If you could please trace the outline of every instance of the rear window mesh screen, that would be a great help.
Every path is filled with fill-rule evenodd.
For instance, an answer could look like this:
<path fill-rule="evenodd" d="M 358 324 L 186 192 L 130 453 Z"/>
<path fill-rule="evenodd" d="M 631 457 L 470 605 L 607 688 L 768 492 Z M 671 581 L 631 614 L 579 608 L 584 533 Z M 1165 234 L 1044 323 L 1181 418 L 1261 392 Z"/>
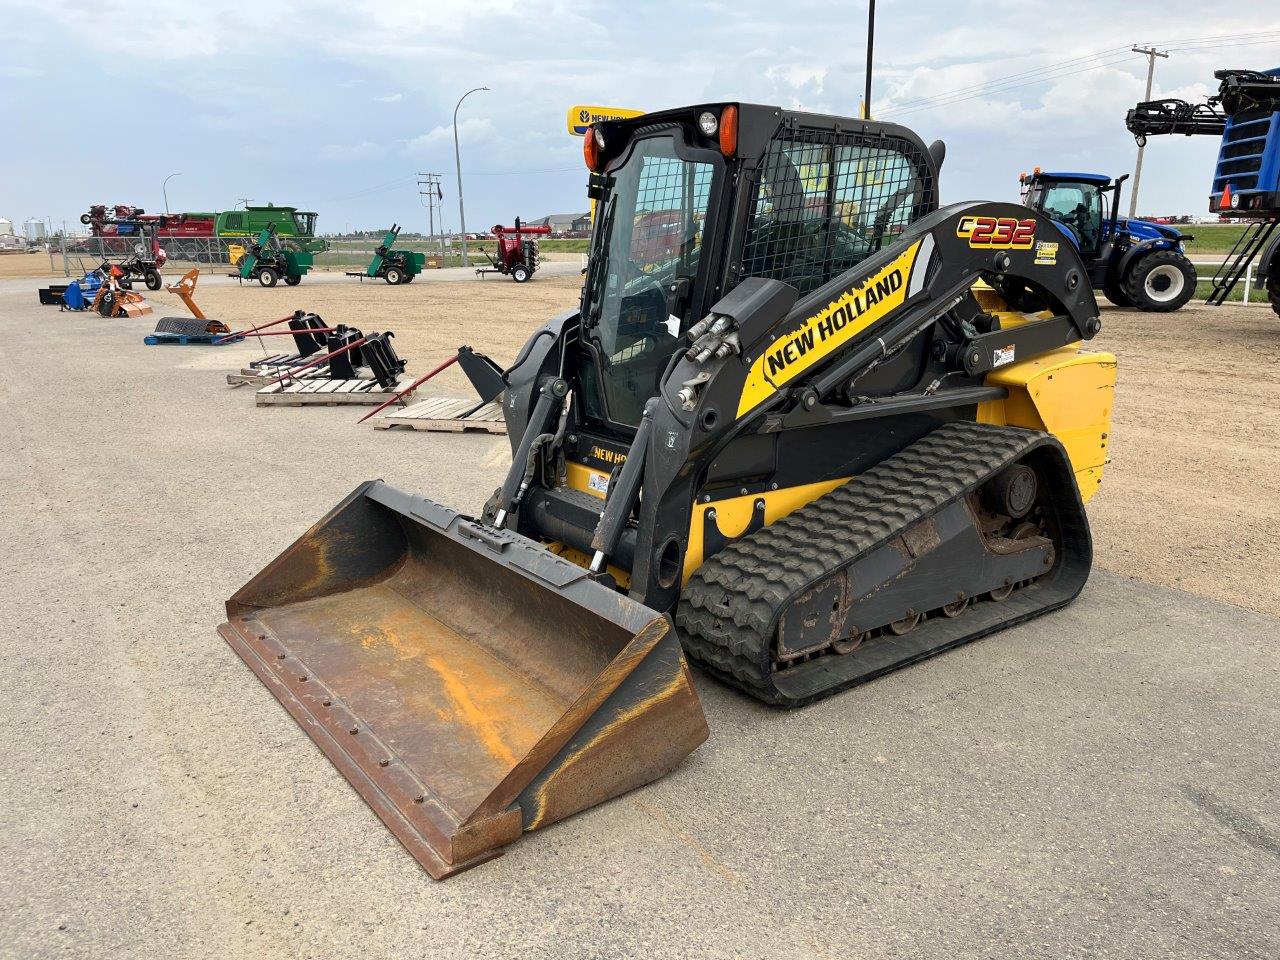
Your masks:
<path fill-rule="evenodd" d="M 743 276 L 773 278 L 792 284 L 804 296 L 893 242 L 904 226 L 936 207 L 935 186 L 918 148 L 909 141 L 891 137 L 840 134 L 833 131 L 787 130 L 773 141 L 761 165 L 743 256 Z"/>

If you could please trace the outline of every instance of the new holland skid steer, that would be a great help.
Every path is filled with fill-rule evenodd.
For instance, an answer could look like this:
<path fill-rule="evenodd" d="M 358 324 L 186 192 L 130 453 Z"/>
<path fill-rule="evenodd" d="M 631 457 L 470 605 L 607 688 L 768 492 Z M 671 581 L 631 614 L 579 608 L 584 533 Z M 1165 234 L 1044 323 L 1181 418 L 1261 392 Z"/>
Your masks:
<path fill-rule="evenodd" d="M 709 104 L 595 125 L 584 144 L 597 215 L 580 304 L 538 329 L 503 376 L 513 465 L 479 518 L 376 481 L 365 482 L 229 600 L 223 635 L 425 868 L 439 878 L 485 861 L 520 836 L 667 774 L 709 734 L 685 656 L 713 676 L 773 705 L 798 707 L 1070 603 L 1091 569 L 1091 540 L 1083 504 L 1098 488 L 1106 459 L 1116 360 L 1080 349 L 1100 328 L 1087 268 L 1050 219 L 1019 205 L 978 201 L 938 208 L 938 174 L 944 151 L 896 125 L 740 104 Z M 1033 316 L 1009 311 L 994 290 L 1014 280 L 1046 306 Z"/>

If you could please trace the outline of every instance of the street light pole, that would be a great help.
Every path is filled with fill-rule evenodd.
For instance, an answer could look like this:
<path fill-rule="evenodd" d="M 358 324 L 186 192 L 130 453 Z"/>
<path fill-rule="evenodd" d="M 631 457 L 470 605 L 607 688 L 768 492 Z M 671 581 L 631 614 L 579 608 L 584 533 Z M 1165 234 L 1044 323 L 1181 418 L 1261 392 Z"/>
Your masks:
<path fill-rule="evenodd" d="M 166 214 L 167 216 L 169 213 L 169 203 L 167 197 L 167 182 L 174 177 L 181 175 L 181 173 L 173 173 L 164 178 L 162 185 L 162 191 L 164 195 L 164 199 Z"/>
<path fill-rule="evenodd" d="M 873 62 L 875 11 L 875 0 L 869 0 L 865 85 L 862 119 L 871 119 L 871 105 Z"/>
<path fill-rule="evenodd" d="M 453 129 L 455 144 L 455 158 L 458 186 L 459 211 L 460 219 L 462 266 L 469 266 L 463 196 L 463 188 L 461 175 L 459 141 L 458 139 L 457 120 L 458 111 L 463 101 L 474 92 L 489 91 L 489 87 L 479 87 L 468 91 L 462 95 L 455 106 L 453 117 Z"/>
<path fill-rule="evenodd" d="M 1136 217 L 1138 194 L 1141 177 L 1145 138 L 1140 138 L 1131 193 L 1128 215 L 1131 220 Z M 1156 57 L 1167 58 L 1170 53 L 1157 51 L 1154 47 L 1144 48 L 1133 46 L 1131 51 L 1147 56 L 1149 61 L 1144 101 L 1150 101 L 1152 92 L 1154 65 Z"/>

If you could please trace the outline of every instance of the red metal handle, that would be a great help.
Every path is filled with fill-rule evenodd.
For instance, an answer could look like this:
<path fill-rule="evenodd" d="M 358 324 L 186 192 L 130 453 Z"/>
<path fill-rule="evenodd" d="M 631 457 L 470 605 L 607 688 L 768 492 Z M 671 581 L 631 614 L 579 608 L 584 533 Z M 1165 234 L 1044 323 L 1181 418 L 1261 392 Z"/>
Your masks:
<path fill-rule="evenodd" d="M 284 375 L 270 382 L 265 386 L 270 386 L 292 378 L 298 373 L 334 358 L 364 344 L 369 338 L 364 336 L 340 349 L 324 355 L 304 365 L 293 368 Z"/>
<path fill-rule="evenodd" d="M 255 327 L 250 328 L 246 330 L 227 334 L 220 338 L 216 343 L 232 338 L 244 337 L 258 332 L 288 321 L 295 318 L 296 314 L 291 314 L 277 320 Z"/>
<path fill-rule="evenodd" d="M 459 355 L 455 354 L 420 378 L 408 387 L 394 395 L 382 404 L 358 420 L 357 424 L 362 423 L 392 404 L 400 400 L 406 395 L 445 369 L 457 362 Z"/>
<path fill-rule="evenodd" d="M 291 336 L 299 334 L 325 334 L 342 332 L 337 328 L 309 328 L 297 330 L 277 331 L 264 332 L 256 331 L 251 336 L 261 337 L 274 336 Z"/>

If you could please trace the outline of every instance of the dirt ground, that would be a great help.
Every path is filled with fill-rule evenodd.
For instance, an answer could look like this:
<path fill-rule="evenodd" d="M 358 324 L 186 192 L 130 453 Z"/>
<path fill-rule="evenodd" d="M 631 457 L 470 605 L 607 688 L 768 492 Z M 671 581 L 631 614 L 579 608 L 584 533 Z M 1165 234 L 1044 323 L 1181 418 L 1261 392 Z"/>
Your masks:
<path fill-rule="evenodd" d="M 425 282 L 392 287 L 382 283 L 324 277 L 324 282 L 306 282 L 286 294 L 282 288 L 267 290 L 245 284 L 197 285 L 196 302 L 205 313 L 235 326 L 264 323 L 294 309 L 305 309 L 321 316 L 327 323 L 355 325 L 364 331 L 392 329 L 397 351 L 409 360 L 408 375 L 416 378 L 453 353 L 458 345 L 467 344 L 505 366 L 511 362 L 528 336 L 537 326 L 576 303 L 581 282 L 577 275 L 561 277 L 540 274 L 523 286 L 505 278 Z M 472 390 L 461 372 L 451 368 L 434 381 L 440 393 Z M 163 291 L 149 295 L 163 315 L 185 313 L 179 299 Z M 289 338 L 275 338 L 282 349 Z"/>
<path fill-rule="evenodd" d="M 1117 354 L 1119 374 L 1110 463 L 1101 490 L 1091 505 L 1098 565 L 1116 572 L 1233 603 L 1257 611 L 1280 616 L 1280 377 L 1280 317 L 1264 307 L 1190 305 L 1172 314 L 1146 314 L 1103 304 L 1103 332 L 1089 347 Z M 428 369 L 464 342 L 507 364 L 533 329 L 576 302 L 580 280 L 570 277 L 541 277 L 522 288 L 504 280 L 435 282 L 424 297 L 421 285 L 391 288 L 379 283 L 311 283 L 284 302 L 308 308 L 329 321 L 395 331 L 398 350 L 411 359 L 410 374 Z M 241 322 L 274 318 L 276 292 L 232 285 L 200 288 L 197 300 L 207 314 Z M 469 390 L 462 374 L 452 369 L 440 377 L 433 394 Z M 152 295 L 162 312 L 182 312 L 177 299 L 163 293 Z"/>
<path fill-rule="evenodd" d="M 1276 612 L 1276 424 L 1280 320 L 1261 308 L 1192 309 L 1164 318 L 1107 310 L 1099 346 L 1120 354 L 1121 380 L 1110 472 L 1092 508 L 1099 563 L 1080 598 L 1066 608 L 794 713 L 770 710 L 694 670 L 712 736 L 668 778 L 519 840 L 500 859 L 442 883 L 431 881 L 214 630 L 227 597 L 360 482 L 371 477 L 473 511 L 500 479 L 510 452 L 504 437 L 375 431 L 348 408 L 256 408 L 251 391 L 224 381 L 257 347 L 143 347 L 156 317 L 110 323 L 37 305 L 33 280 L 0 280 L 0 366 L 14 374 L 0 379 L 0 577 L 5 617 L 0 646 L 0 958 L 468 958 L 832 958 L 1124 957 L 1136 960 L 1271 960 L 1280 955 L 1280 824 L 1275 791 L 1279 620 L 1209 596 Z M 529 284 L 443 277 L 396 288 L 333 277 L 273 291 L 210 277 L 197 294 L 206 311 L 237 325 L 308 307 L 330 321 L 393 330 L 414 375 L 467 342 L 506 363 L 531 328 L 574 301 L 579 278 L 546 273 Z M 158 294 L 156 316 L 180 312 L 174 298 Z M 435 389 L 461 395 L 457 377 Z"/>
<path fill-rule="evenodd" d="M 10 254 L 0 255 L 0 279 L 27 278 L 50 278 L 52 282 L 61 282 L 61 268 L 59 263 L 56 273 L 52 266 L 49 253 L 34 253 Z"/>

